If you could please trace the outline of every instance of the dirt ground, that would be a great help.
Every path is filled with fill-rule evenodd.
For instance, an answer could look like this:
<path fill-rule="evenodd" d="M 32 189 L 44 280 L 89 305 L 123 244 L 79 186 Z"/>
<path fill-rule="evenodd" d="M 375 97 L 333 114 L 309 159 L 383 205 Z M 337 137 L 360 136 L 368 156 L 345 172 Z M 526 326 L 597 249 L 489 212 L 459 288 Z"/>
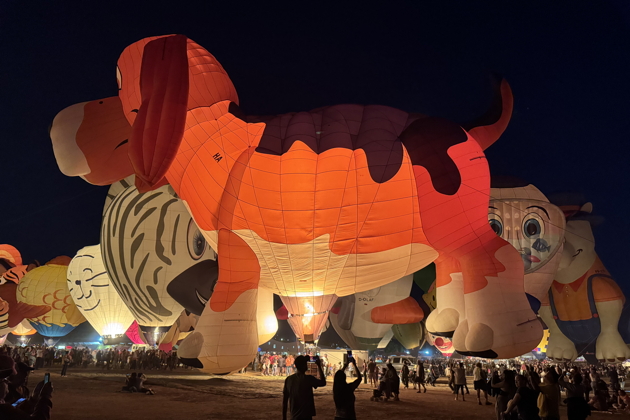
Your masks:
<path fill-rule="evenodd" d="M 281 419 L 283 378 L 271 378 L 251 375 L 211 376 L 187 370 L 178 370 L 173 373 L 163 372 L 144 372 L 148 377 L 147 386 L 153 388 L 157 395 L 132 394 L 118 392 L 124 383 L 124 371 L 104 372 L 97 370 L 70 369 L 68 377 L 61 378 L 57 372 L 50 372 L 54 387 L 52 420 L 147 419 L 155 420 L 170 419 L 204 420 L 209 419 L 258 419 L 262 420 Z M 406 419 L 440 419 L 495 420 L 494 406 L 478 406 L 473 395 L 467 395 L 466 402 L 456 402 L 448 388 L 443 384 L 429 388 L 427 393 L 417 394 L 415 390 L 401 390 L 401 402 L 370 402 L 371 388 L 363 383 L 356 393 L 356 406 L 357 418 L 361 420 Z M 315 390 L 316 419 L 334 419 L 334 405 L 332 397 L 332 379 L 326 387 Z M 31 388 L 44 377 L 44 370 L 32 372 L 29 382 Z M 611 418 L 609 414 L 594 414 L 590 419 Z M 566 411 L 562 408 L 562 418 L 566 420 Z"/>

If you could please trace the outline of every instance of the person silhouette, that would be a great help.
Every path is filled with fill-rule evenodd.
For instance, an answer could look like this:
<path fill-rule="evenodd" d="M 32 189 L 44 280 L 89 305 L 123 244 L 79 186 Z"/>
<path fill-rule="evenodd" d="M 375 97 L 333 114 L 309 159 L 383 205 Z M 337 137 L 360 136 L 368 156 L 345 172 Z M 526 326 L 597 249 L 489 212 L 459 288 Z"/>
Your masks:
<path fill-rule="evenodd" d="M 348 419 L 356 420 L 354 391 L 358 388 L 361 383 L 362 379 L 361 373 L 357 367 L 356 362 L 354 358 L 350 358 L 343 367 L 343 368 L 335 373 L 333 385 L 333 397 L 336 409 L 335 414 L 335 420 Z M 345 371 L 351 362 L 354 366 L 354 370 L 357 375 L 357 379 L 350 383 L 347 383 Z"/>
<path fill-rule="evenodd" d="M 297 372 L 287 377 L 285 381 L 283 392 L 283 405 L 282 412 L 283 420 L 287 420 L 287 409 L 290 405 L 290 420 L 311 420 L 316 414 L 313 393 L 313 389 L 322 386 L 326 386 L 326 377 L 322 371 L 321 362 L 317 356 L 315 362 L 319 374 L 319 378 L 311 375 L 306 375 L 306 371 L 308 367 L 309 357 L 301 355 L 295 358 L 294 364 L 296 368 Z"/>

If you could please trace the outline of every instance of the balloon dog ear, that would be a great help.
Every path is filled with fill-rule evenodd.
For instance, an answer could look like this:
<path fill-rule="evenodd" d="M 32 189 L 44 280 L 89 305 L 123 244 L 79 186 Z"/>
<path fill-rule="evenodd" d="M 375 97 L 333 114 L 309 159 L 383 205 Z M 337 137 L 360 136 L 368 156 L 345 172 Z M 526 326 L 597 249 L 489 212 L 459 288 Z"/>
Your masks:
<path fill-rule="evenodd" d="M 146 192 L 163 184 L 163 178 L 176 155 L 183 137 L 187 108 L 189 88 L 189 73 L 187 53 L 187 38 L 182 35 L 173 35 L 151 41 L 145 46 L 141 64 L 140 85 L 142 101 L 133 125 L 129 153 L 130 159 L 136 175 L 136 186 L 140 192 Z"/>

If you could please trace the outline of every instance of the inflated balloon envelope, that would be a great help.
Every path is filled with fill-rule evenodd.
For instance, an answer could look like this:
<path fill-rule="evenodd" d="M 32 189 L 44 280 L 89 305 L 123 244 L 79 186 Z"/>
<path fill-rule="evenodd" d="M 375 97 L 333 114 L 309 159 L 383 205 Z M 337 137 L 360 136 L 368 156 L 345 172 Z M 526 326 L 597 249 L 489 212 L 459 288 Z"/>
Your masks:
<path fill-rule="evenodd" d="M 26 336 L 36 334 L 37 332 L 32 326 L 28 320 L 23 320 L 12 332 L 11 330 L 11 334 L 18 336 Z"/>
<path fill-rule="evenodd" d="M 17 298 L 19 302 L 34 305 L 50 305 L 51 311 L 41 316 L 29 318 L 30 322 L 39 333 L 46 337 L 63 337 L 86 320 L 74 303 L 67 285 L 67 269 L 71 259 L 65 255 L 49 261 L 46 265 L 31 270 L 21 280 L 17 290 Z"/>
<path fill-rule="evenodd" d="M 67 278 L 68 288 L 76 306 L 100 336 L 112 338 L 122 336 L 134 321 L 134 317 L 125 304 L 112 284 L 104 265 L 100 245 L 95 245 L 82 248 L 77 253 L 68 266 Z"/>
<path fill-rule="evenodd" d="M 507 82 L 498 82 L 493 110 L 465 128 L 443 119 L 414 114 L 383 106 L 338 105 L 310 111 L 263 118 L 248 118 L 240 112 L 235 88 L 219 62 L 200 45 L 180 34 L 142 39 L 124 50 L 117 64 L 119 96 L 71 106 L 56 116 L 51 131 L 56 159 L 64 174 L 83 177 L 94 184 L 107 184 L 135 173 L 138 190 L 144 193 L 168 182 L 186 205 L 206 239 L 219 255 L 219 279 L 208 305 L 192 335 L 183 342 L 178 353 L 200 351 L 197 365 L 208 371 L 219 373 L 234 371 L 250 362 L 257 352 L 257 289 L 264 288 L 296 302 L 294 315 L 306 323 L 304 299 L 318 298 L 322 306 L 315 309 L 326 312 L 335 296 L 343 296 L 379 287 L 421 269 L 439 256 L 438 271 L 462 272 L 465 283 L 466 319 L 459 324 L 441 323 L 463 338 L 465 350 L 480 356 L 511 357 L 532 349 L 540 340 L 542 330 L 523 292 L 523 262 L 516 250 L 494 234 L 487 221 L 489 170 L 483 150 L 492 144 L 506 128 L 512 109 L 512 96 Z M 313 339 L 320 333 L 313 328 Z"/>
<path fill-rule="evenodd" d="M 330 314 L 331 323 L 338 334 L 346 343 L 351 348 L 355 350 L 372 350 L 376 349 L 381 340 L 394 324 L 413 324 L 418 325 L 425 315 L 416 301 L 410 297 L 413 281 L 413 275 L 408 275 L 389 284 L 370 290 L 339 298 L 336 304 L 336 310 Z M 418 334 L 418 339 L 422 338 L 424 334 Z M 408 343 L 411 340 L 404 340 Z"/>
<path fill-rule="evenodd" d="M 183 204 L 171 187 L 167 185 L 146 193 L 139 193 L 134 186 L 124 180 L 111 186 L 103 215 L 101 238 L 103 260 L 113 287 L 137 321 L 149 344 L 158 344 L 177 320 L 184 309 L 197 315 L 201 314 L 211 294 L 218 275 L 216 256 Z"/>
<path fill-rule="evenodd" d="M 50 311 L 51 307 L 47 305 L 37 305 L 18 301 L 17 296 L 18 285 L 27 272 L 36 266 L 37 264 L 23 265 L 21 255 L 15 247 L 7 244 L 0 244 L 0 300 L 2 309 L 0 313 L 0 336 L 14 331 L 20 324 L 24 322 L 28 324 L 27 318 L 42 316 Z"/>

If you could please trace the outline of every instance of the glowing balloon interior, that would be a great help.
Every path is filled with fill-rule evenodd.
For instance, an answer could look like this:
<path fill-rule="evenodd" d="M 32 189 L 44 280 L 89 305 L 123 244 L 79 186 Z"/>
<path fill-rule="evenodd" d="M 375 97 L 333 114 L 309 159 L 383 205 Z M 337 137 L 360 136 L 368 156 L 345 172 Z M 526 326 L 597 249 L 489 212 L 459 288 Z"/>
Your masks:
<path fill-rule="evenodd" d="M 17 298 L 19 302 L 34 305 L 49 305 L 52 310 L 44 315 L 29 319 L 34 328 L 42 335 L 49 337 L 62 337 L 86 320 L 74 303 L 67 286 L 67 273 L 68 265 L 71 261 L 69 257 L 58 257 L 45 265 L 29 271 L 22 279 L 17 289 Z"/>
<path fill-rule="evenodd" d="M 487 221 L 489 171 L 484 152 L 506 129 L 512 110 L 512 93 L 506 81 L 497 81 L 492 110 L 464 127 L 444 119 L 414 114 L 384 106 L 339 105 L 271 117 L 249 118 L 239 110 L 236 89 L 215 57 L 182 34 L 143 39 L 126 48 L 118 61 L 119 96 L 70 106 L 55 117 L 51 132 L 56 159 L 64 175 L 79 176 L 94 184 L 107 184 L 135 173 L 135 184 L 141 194 L 169 184 L 190 212 L 205 239 L 218 253 L 219 276 L 212 296 L 195 330 L 179 347 L 207 372 L 225 373 L 236 370 L 250 362 L 257 350 L 258 333 L 257 306 L 259 287 L 283 296 L 297 334 L 307 340 L 316 340 L 336 297 L 375 289 L 411 274 L 436 260 L 438 274 L 437 294 L 453 275 L 462 278 L 463 286 L 457 290 L 465 301 L 465 310 L 456 317 L 437 308 L 434 317 L 442 332 L 453 334 L 456 348 L 483 357 L 512 357 L 532 349 L 540 340 L 542 330 L 523 291 L 523 261 L 518 252 L 494 233 Z M 116 281 L 109 259 L 105 257 L 107 269 Z"/>
<path fill-rule="evenodd" d="M 103 262 L 100 245 L 81 248 L 68 266 L 67 277 L 68 289 L 76 306 L 91 325 L 101 336 L 110 337 L 122 336 L 135 319 L 112 285 Z"/>

